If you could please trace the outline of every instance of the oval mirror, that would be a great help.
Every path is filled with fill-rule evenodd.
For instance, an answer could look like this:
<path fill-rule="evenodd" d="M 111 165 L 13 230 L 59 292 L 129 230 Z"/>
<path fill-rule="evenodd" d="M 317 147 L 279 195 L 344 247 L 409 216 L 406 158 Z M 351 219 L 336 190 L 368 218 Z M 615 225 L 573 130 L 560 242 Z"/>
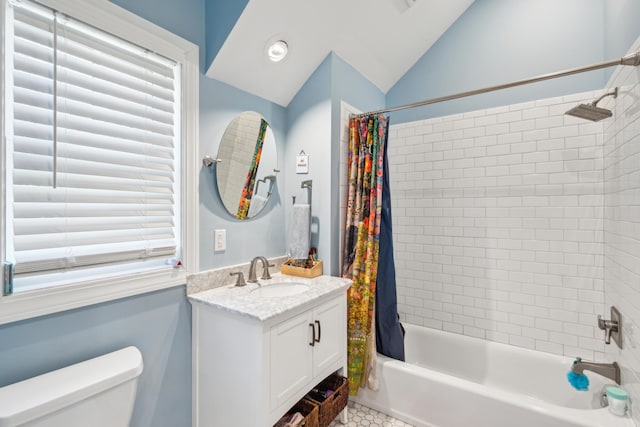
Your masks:
<path fill-rule="evenodd" d="M 234 118 L 225 130 L 219 147 L 217 156 L 220 161 L 216 167 L 216 177 L 218 190 L 225 209 L 233 216 L 242 220 L 254 217 L 267 205 L 269 198 L 275 187 L 276 175 L 278 171 L 276 144 L 272 129 L 261 115 L 252 111 L 246 111 Z"/>

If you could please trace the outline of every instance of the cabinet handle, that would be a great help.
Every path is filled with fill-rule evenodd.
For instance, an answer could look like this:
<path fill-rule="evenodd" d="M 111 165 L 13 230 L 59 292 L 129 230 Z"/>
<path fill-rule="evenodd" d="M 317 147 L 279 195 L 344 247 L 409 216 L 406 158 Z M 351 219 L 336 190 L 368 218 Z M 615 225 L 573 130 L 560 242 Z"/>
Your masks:
<path fill-rule="evenodd" d="M 318 328 L 318 336 L 316 342 L 320 342 L 321 338 L 321 327 L 320 322 L 319 320 L 315 320 L 315 324 L 317 324 Z M 315 338 L 315 332 L 314 334 L 314 340 Z"/>
<path fill-rule="evenodd" d="M 315 336 L 315 326 L 313 323 L 309 323 L 309 325 L 312 329 L 312 339 L 310 343 L 308 344 L 311 346 L 315 346 L 316 339 Z"/>

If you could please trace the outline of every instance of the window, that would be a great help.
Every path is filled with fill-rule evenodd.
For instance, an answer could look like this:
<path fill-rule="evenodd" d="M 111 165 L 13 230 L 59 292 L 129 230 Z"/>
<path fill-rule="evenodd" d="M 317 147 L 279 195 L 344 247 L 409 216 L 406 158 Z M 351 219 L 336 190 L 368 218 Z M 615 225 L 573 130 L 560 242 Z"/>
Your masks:
<path fill-rule="evenodd" d="M 197 222 L 195 176 L 184 165 L 194 160 L 197 128 L 197 47 L 103 0 L 75 2 L 64 0 L 43 0 L 39 3 L 28 0 L 2 1 L 3 11 L 3 137 L 3 237 L 2 258 L 5 262 L 1 306 L 12 307 L 5 322 L 183 283 L 186 271 L 173 268 L 179 258 L 192 272 L 197 270 L 194 227 Z"/>

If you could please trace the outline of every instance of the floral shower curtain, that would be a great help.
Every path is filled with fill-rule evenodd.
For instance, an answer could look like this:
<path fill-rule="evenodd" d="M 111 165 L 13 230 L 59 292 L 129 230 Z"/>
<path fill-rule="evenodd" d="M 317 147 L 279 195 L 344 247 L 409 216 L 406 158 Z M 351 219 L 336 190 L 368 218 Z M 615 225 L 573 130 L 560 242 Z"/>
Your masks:
<path fill-rule="evenodd" d="M 369 368 L 375 361 L 375 329 L 373 323 L 378 262 L 383 182 L 384 148 L 386 141 L 387 118 L 380 115 L 361 118 L 352 118 L 349 123 L 348 188 L 348 198 L 342 276 L 354 280 L 348 294 L 348 370 L 350 394 L 355 395 L 360 387 L 373 380 L 372 388 L 376 388 L 375 379 L 368 379 Z"/>
<path fill-rule="evenodd" d="M 260 125 L 259 131 L 252 160 L 245 182 L 240 199 L 236 217 L 240 219 L 247 219 L 249 208 L 254 189 L 256 176 L 260 161 L 261 153 L 263 145 L 268 124 L 264 119 L 262 119 Z"/>

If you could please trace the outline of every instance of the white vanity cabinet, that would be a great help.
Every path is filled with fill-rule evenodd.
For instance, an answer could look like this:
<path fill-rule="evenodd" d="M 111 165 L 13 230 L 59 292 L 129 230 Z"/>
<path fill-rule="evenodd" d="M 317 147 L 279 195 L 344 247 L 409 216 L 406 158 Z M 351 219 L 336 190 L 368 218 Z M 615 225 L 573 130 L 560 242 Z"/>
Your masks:
<path fill-rule="evenodd" d="M 288 298 L 267 302 L 279 307 L 277 315 L 253 316 L 250 306 L 242 313 L 224 305 L 232 297 L 226 296 L 212 306 L 210 297 L 189 296 L 192 306 L 193 362 L 193 426 L 200 427 L 230 426 L 237 427 L 270 427 L 303 396 L 327 376 L 336 371 L 346 376 L 346 332 L 347 324 L 346 293 L 349 283 L 343 279 L 333 278 L 343 283 L 326 289 L 313 287 L 316 296 L 303 295 L 299 298 Z M 310 286 L 321 286 L 320 282 Z"/>
<path fill-rule="evenodd" d="M 346 352 L 346 317 L 345 298 L 341 296 L 333 299 L 313 309 L 270 327 L 270 348 L 270 409 L 275 409 L 285 404 L 293 397 L 298 396 L 301 390 L 305 393 L 310 390 L 309 383 L 319 378 L 311 387 L 342 365 L 344 356 Z"/>

